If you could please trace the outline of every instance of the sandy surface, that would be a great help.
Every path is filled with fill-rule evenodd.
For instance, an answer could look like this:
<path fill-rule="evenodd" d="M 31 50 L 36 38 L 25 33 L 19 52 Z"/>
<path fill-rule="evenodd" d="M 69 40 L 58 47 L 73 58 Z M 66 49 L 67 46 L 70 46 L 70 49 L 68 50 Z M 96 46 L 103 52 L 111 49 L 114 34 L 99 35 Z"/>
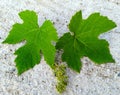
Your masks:
<path fill-rule="evenodd" d="M 120 95 L 120 0 L 0 0 L 0 91 L 0 95 L 58 95 L 58 94 L 55 89 L 55 79 L 51 69 L 50 68 L 45 62 L 43 58 L 41 62 L 41 63 L 25 73 L 20 76 L 17 76 L 17 70 L 16 70 L 14 61 L 15 57 L 13 53 L 18 48 L 22 45 L 22 43 L 15 45 L 9 45 L 5 44 L 5 45 L 1 44 L 1 42 L 5 39 L 8 34 L 11 27 L 15 22 L 21 22 L 21 21 L 18 16 L 18 13 L 23 10 L 27 9 L 36 11 L 39 17 L 39 25 L 41 25 L 46 18 L 51 20 L 55 22 L 55 26 L 58 31 L 59 36 L 68 31 L 68 30 L 67 26 L 72 15 L 79 10 L 83 10 L 83 17 L 85 18 L 93 12 L 99 12 L 103 15 L 107 16 L 111 19 L 116 22 L 118 27 L 111 31 L 100 36 L 100 37 L 105 39 L 109 42 L 110 46 L 110 49 L 111 53 L 116 61 L 116 63 L 114 64 L 107 64 L 98 66 L 91 62 L 88 58 L 82 58 L 83 66 L 82 70 L 80 74 L 78 74 L 69 69 L 68 68 L 67 72 L 69 76 L 69 84 L 67 88 L 67 91 L 62 94 L 65 95 Z"/>

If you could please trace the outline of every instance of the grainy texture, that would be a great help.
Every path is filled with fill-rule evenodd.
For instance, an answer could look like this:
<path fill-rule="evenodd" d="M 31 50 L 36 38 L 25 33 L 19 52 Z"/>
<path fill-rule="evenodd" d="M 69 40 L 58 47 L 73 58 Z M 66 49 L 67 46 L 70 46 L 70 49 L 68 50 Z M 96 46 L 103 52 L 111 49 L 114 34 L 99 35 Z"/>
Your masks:
<path fill-rule="evenodd" d="M 103 15 L 107 16 L 114 21 L 115 21 L 118 27 L 111 31 L 107 33 L 101 35 L 100 38 L 104 38 L 105 39 L 109 42 L 110 46 L 111 53 L 116 61 L 116 63 L 115 64 L 111 63 L 103 65 L 96 65 L 87 58 L 82 58 L 83 66 L 82 70 L 80 74 L 76 73 L 69 69 L 67 69 L 67 73 L 69 77 L 69 83 L 67 89 L 68 90 L 62 94 L 65 95 L 119 95 L 120 93 L 120 11 L 120 0 L 0 0 L 0 95 L 58 95 L 58 94 L 55 89 L 55 82 L 56 84 L 55 78 L 52 71 L 49 66 L 45 63 L 44 59 L 42 59 L 41 64 L 37 65 L 32 69 L 26 72 L 20 76 L 17 76 L 17 69 L 16 71 L 14 60 L 16 56 L 13 55 L 14 51 L 24 44 L 24 43 L 17 44 L 15 45 L 1 44 L 1 43 L 7 36 L 12 25 L 16 22 L 21 22 L 21 21 L 18 16 L 18 13 L 23 10 L 27 9 L 36 11 L 39 17 L 39 25 L 41 25 L 45 19 L 49 19 L 53 21 L 55 23 L 55 27 L 57 28 L 59 36 L 64 35 L 62 34 L 68 31 L 68 30 L 67 26 L 71 17 L 76 11 L 81 10 L 82 10 L 83 14 L 84 19 L 85 18 L 94 12 L 99 12 Z"/>

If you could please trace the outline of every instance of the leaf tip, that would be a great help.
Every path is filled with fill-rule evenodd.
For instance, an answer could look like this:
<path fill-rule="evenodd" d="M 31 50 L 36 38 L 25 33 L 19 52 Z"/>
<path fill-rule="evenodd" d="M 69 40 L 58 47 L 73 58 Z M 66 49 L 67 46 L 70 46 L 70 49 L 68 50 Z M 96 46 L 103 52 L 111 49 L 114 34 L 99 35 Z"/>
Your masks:
<path fill-rule="evenodd" d="M 17 75 L 20 76 L 24 71 L 16 65 L 17 71 Z"/>
<path fill-rule="evenodd" d="M 5 39 L 2 43 L 3 44 L 7 43 Z"/>
<path fill-rule="evenodd" d="M 26 19 L 29 19 L 34 20 L 38 19 L 37 16 L 36 12 L 35 12 L 32 10 L 25 10 L 18 13 L 18 14 L 20 18 L 24 21 L 26 21 Z"/>
<path fill-rule="evenodd" d="M 115 59 L 112 58 L 111 62 L 114 63 L 116 62 Z"/>
<path fill-rule="evenodd" d="M 19 76 L 23 73 L 18 72 L 17 71 L 17 75 Z"/>

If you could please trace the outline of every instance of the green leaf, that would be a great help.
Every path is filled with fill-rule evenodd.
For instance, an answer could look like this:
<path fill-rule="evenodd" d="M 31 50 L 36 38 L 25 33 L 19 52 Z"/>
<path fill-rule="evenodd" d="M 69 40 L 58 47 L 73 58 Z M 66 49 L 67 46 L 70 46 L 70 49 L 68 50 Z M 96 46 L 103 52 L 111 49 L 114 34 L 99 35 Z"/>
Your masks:
<path fill-rule="evenodd" d="M 90 58 L 91 60 L 97 64 L 101 64 L 109 62 L 115 62 L 110 53 L 109 49 L 109 45 L 107 41 L 103 39 L 98 39 L 98 38 L 100 34 L 108 31 L 116 27 L 116 24 L 112 21 L 107 18 L 107 17 L 99 15 L 101 14 L 99 13 L 94 13 L 90 15 L 87 19 L 82 19 L 82 12 L 80 11 L 76 13 L 72 18 L 69 25 L 70 32 L 64 34 L 59 40 L 56 45 L 56 48 L 59 49 L 63 49 L 64 51 L 62 55 L 62 60 L 66 62 L 67 62 L 68 66 L 72 69 L 78 72 L 80 72 L 82 65 L 80 59 L 85 56 Z"/>
<path fill-rule="evenodd" d="M 38 18 L 35 12 L 33 11 L 25 10 L 27 11 L 20 12 L 19 15 L 22 20 L 23 20 L 23 24 L 19 23 L 14 24 L 8 36 L 4 42 L 2 43 L 14 44 L 18 43 L 24 40 L 26 40 L 26 44 L 17 50 L 16 49 L 15 55 L 16 53 L 17 57 L 15 60 L 17 69 L 18 69 L 18 73 L 19 75 L 33 67 L 40 62 L 41 58 L 40 53 L 41 52 L 43 53 L 44 57 L 48 64 L 49 65 L 52 67 L 54 63 L 55 55 L 56 50 L 53 44 L 52 45 L 52 41 L 56 42 L 58 38 L 57 35 L 56 30 L 51 22 L 52 21 L 46 20 L 41 27 L 39 27 L 38 22 Z"/>

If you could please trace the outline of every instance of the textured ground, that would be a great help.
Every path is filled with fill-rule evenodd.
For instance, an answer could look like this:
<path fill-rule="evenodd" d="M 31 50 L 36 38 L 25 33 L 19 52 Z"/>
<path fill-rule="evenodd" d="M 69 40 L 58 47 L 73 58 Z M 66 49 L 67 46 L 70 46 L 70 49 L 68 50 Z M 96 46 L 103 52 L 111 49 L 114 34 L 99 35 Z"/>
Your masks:
<path fill-rule="evenodd" d="M 20 76 L 17 76 L 17 71 L 15 67 L 14 59 L 15 57 L 13 54 L 16 49 L 22 45 L 22 42 L 21 44 L 13 45 L 1 44 L 1 42 L 5 39 L 8 34 L 11 27 L 15 22 L 21 22 L 21 21 L 18 16 L 18 13 L 23 10 L 27 9 L 36 11 L 39 16 L 39 24 L 41 25 L 46 18 L 51 20 L 55 22 L 55 26 L 57 29 L 60 37 L 63 33 L 68 31 L 67 26 L 71 17 L 76 11 L 81 10 L 83 11 L 83 15 L 85 19 L 90 13 L 95 12 L 99 12 L 103 15 L 105 15 L 117 23 L 118 27 L 108 33 L 101 35 L 101 39 L 102 38 L 106 39 L 109 43 L 110 45 L 110 49 L 111 53 L 116 61 L 116 63 L 114 64 L 110 64 L 102 65 L 98 66 L 91 62 L 88 58 L 84 58 L 82 59 L 83 63 L 83 67 L 81 72 L 82 73 L 78 74 L 68 69 L 67 72 L 69 76 L 69 81 L 70 81 L 66 92 L 62 94 L 65 95 L 120 95 L 120 0 L 0 0 L 0 95 L 58 95 L 58 94 L 55 89 L 55 79 L 51 69 L 49 67 L 45 62 L 43 58 L 40 64 L 36 66 L 32 69 Z"/>

